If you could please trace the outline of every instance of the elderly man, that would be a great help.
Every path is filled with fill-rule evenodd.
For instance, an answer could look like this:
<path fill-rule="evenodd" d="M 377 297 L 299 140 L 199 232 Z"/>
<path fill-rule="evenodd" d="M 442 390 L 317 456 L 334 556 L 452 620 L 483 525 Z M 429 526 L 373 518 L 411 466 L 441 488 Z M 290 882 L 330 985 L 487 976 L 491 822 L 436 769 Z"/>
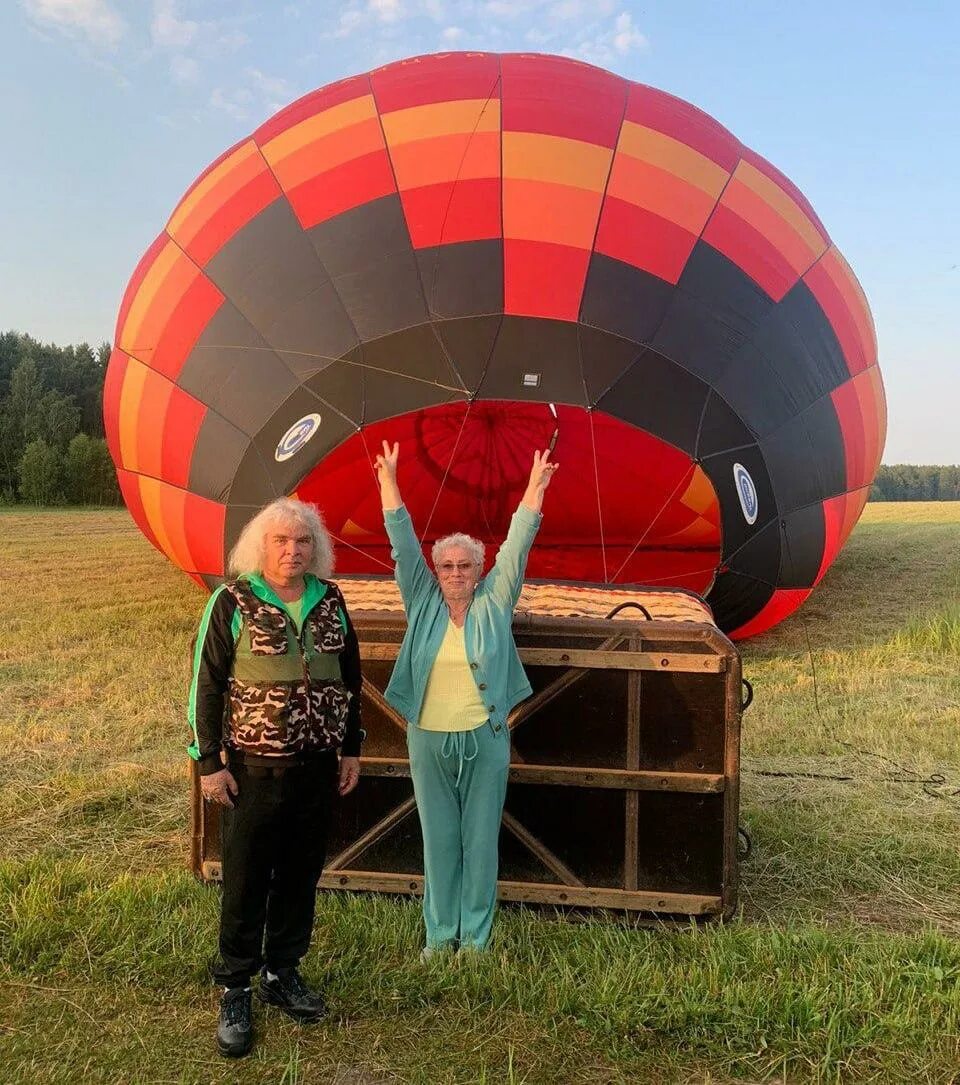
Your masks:
<path fill-rule="evenodd" d="M 233 578 L 214 592 L 203 614 L 196 642 L 188 715 L 195 736 L 189 752 L 198 763 L 204 798 L 222 805 L 223 890 L 216 981 L 224 987 L 216 1040 L 222 1055 L 243 1056 L 252 1045 L 251 978 L 262 969 L 257 996 L 301 1021 L 315 1021 L 326 1013 L 323 997 L 305 985 L 297 967 L 308 948 L 313 924 L 316 886 L 325 859 L 326 829 L 334 793 L 347 794 L 357 785 L 360 771 L 360 663 L 358 642 L 339 589 L 329 579 L 334 561 L 330 539 L 315 507 L 284 497 L 265 507 L 244 529 L 227 563 Z"/>

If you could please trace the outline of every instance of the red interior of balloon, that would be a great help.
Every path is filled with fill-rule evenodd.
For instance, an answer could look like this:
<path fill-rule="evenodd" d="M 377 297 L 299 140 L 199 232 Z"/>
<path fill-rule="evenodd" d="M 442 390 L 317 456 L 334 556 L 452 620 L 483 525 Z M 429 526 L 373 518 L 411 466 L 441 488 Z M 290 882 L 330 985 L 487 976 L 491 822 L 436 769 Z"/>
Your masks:
<path fill-rule="evenodd" d="M 706 592 L 720 560 L 721 534 L 718 499 L 707 477 L 688 455 L 645 432 L 602 413 L 569 406 L 522 403 L 486 402 L 440 405 L 368 425 L 328 455 L 298 486 L 296 496 L 317 504 L 337 545 L 337 572 L 365 574 L 392 572 L 372 460 L 385 440 L 400 442 L 399 481 L 404 500 L 427 555 L 435 539 L 460 530 L 488 543 L 487 564 L 491 563 L 527 483 L 534 450 L 554 445 L 553 459 L 561 465 L 545 498 L 544 519 L 528 563 L 527 577 L 537 579 L 672 586 Z"/>

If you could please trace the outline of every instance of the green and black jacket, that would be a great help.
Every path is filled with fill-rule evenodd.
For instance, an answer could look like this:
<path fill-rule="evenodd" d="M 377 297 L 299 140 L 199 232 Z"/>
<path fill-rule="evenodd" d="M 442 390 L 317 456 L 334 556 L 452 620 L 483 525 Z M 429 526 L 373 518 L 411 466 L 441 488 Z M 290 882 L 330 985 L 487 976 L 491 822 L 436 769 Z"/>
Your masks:
<path fill-rule="evenodd" d="M 195 737 L 188 750 L 204 775 L 220 770 L 222 749 L 234 760 L 271 764 L 301 760 L 339 746 L 344 756 L 359 756 L 363 734 L 360 724 L 361 673 L 358 640 L 338 586 L 310 574 L 306 575 L 302 625 L 299 635 L 284 605 L 261 576 L 248 575 L 222 585 L 212 595 L 202 617 L 195 647 L 187 717 Z"/>

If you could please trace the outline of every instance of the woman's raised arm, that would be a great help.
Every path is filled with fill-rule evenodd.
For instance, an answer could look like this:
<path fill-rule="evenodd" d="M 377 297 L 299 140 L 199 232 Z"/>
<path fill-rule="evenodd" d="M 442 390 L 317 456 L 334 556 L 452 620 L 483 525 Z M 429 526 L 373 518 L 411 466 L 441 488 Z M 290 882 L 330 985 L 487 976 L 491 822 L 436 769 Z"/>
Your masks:
<path fill-rule="evenodd" d="M 541 511 L 545 491 L 559 465 L 550 461 L 550 450 L 546 449 L 542 452 L 534 451 L 534 460 L 526 490 L 521 500 L 521 504 L 532 511 L 537 512 Z"/>
<path fill-rule="evenodd" d="M 397 465 L 399 453 L 399 442 L 392 445 L 383 440 L 383 453 L 377 455 L 375 461 L 383 511 L 385 528 L 392 547 L 391 554 L 395 564 L 395 577 L 408 613 L 417 597 L 434 585 L 435 581 L 425 561 L 407 510 L 403 505 L 397 480 Z"/>
<path fill-rule="evenodd" d="M 485 588 L 500 606 L 511 609 L 515 607 L 522 588 L 527 559 L 541 520 L 541 510 L 544 494 L 558 465 L 549 461 L 550 451 L 535 452 L 528 484 L 520 504 L 512 519 L 508 534 L 484 583 Z"/>

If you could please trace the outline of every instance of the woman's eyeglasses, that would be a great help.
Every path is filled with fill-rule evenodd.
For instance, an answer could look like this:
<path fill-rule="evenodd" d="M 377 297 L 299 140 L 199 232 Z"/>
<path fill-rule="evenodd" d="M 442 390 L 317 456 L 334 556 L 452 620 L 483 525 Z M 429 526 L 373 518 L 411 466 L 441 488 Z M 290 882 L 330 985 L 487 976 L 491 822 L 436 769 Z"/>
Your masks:
<path fill-rule="evenodd" d="M 470 562 L 441 562 L 437 567 L 438 572 L 443 575 L 450 575 L 455 571 L 464 574 L 476 569 L 474 563 Z"/>

